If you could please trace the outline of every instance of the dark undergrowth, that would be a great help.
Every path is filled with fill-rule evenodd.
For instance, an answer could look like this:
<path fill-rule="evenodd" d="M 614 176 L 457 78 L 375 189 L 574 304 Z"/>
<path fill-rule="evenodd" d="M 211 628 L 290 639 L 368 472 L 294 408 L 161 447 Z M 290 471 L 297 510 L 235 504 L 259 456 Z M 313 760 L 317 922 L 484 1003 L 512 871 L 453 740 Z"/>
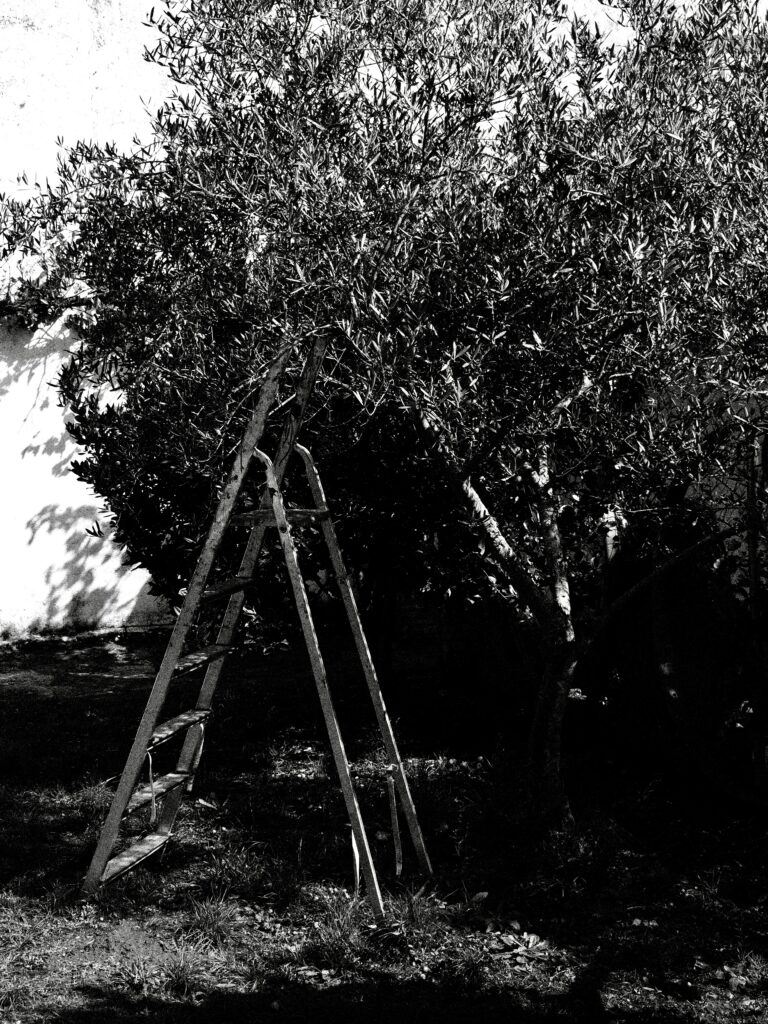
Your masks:
<path fill-rule="evenodd" d="M 78 889 L 161 650 L 158 642 L 99 641 L 7 648 L 0 674 L 0 819 L 0 1020 L 27 1022 L 335 1020 L 396 1021 L 518 1021 L 731 1022 L 768 1019 L 768 957 L 766 831 L 760 812 L 694 787 L 690 778 L 637 773 L 634 786 L 599 788 L 593 774 L 574 775 L 578 827 L 570 835 L 532 835 L 517 815 L 515 758 L 501 750 L 491 729 L 458 729 L 459 705 L 426 700 L 429 665 L 413 660 L 393 691 L 411 784 L 436 870 L 432 879 L 419 874 L 403 828 L 404 870 L 397 877 L 383 754 L 346 655 L 329 658 L 355 777 L 387 905 L 386 925 L 376 924 L 362 894 L 356 896 L 349 830 L 302 655 L 280 647 L 267 656 L 252 650 L 230 666 L 208 731 L 201 769 L 166 853 L 85 902 Z"/>

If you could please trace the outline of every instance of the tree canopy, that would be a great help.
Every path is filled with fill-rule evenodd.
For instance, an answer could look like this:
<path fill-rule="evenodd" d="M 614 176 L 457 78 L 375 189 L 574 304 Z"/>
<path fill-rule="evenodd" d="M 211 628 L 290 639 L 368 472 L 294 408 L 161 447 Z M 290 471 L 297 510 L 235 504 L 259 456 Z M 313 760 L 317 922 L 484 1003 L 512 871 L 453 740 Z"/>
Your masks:
<path fill-rule="evenodd" d="M 169 0 L 152 20 L 160 37 L 149 58 L 166 68 L 179 89 L 155 116 L 152 143 L 129 154 L 80 143 L 61 160 L 61 182 L 24 211 L 7 203 L 8 246 L 35 247 L 30 228 L 71 232 L 48 259 L 49 283 L 29 301 L 66 306 L 75 281 L 86 282 L 92 300 L 79 322 L 83 340 L 58 382 L 85 453 L 75 470 L 104 497 L 130 558 L 147 566 L 160 589 L 173 597 L 184 584 L 263 375 L 279 346 L 290 341 L 298 354 L 282 385 L 281 400 L 292 393 L 302 352 L 320 336 L 328 348 L 306 429 L 309 442 L 329 465 L 361 539 L 388 529 L 416 586 L 493 595 L 536 624 L 544 641 L 543 674 L 533 749 L 548 806 L 565 808 L 559 774 L 559 729 L 580 646 L 594 635 L 606 558 L 603 535 L 629 524 L 657 563 L 735 521 L 745 448 L 760 435 L 766 379 L 767 131 L 764 114 L 768 30 L 756 6 L 703 0 L 689 13 L 663 0 L 625 0 L 612 10 L 626 31 L 617 47 L 584 22 L 561 20 L 556 5 L 438 0 L 276 0 Z"/>

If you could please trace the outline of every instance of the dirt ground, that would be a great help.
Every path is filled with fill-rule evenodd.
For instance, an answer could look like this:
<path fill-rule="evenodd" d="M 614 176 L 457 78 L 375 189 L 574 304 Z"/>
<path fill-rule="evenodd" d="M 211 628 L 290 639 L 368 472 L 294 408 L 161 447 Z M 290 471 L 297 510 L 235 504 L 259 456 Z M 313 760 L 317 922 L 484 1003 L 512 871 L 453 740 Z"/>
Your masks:
<path fill-rule="evenodd" d="M 650 794 L 624 817 L 600 813 L 580 821 L 574 835 L 536 839 L 518 834 L 492 751 L 471 753 L 431 739 L 417 743 L 403 721 L 404 753 L 436 873 L 422 878 L 408 849 L 402 875 L 397 877 L 383 758 L 345 655 L 330 658 L 339 709 L 387 903 L 387 926 L 377 927 L 363 898 L 356 897 L 349 833 L 303 654 L 281 647 L 266 654 L 254 648 L 232 663 L 216 704 L 199 775 L 166 854 L 85 902 L 78 893 L 81 880 L 163 647 L 162 636 L 118 636 L 7 645 L 0 652 L 0 1022 L 328 1020 L 583 1022 L 768 1021 L 768 884 L 765 825 L 758 817 L 718 815 L 694 820 Z M 416 687 L 426 668 L 414 662 L 402 690 Z M 189 692 L 180 691 L 169 714 L 189 703 Z"/>

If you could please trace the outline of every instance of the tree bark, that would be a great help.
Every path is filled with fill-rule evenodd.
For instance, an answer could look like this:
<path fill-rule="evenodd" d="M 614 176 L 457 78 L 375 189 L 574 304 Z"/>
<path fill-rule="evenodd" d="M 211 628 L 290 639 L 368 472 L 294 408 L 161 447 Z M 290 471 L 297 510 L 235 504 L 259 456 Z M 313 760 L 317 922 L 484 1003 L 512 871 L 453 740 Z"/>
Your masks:
<path fill-rule="evenodd" d="M 542 640 L 543 673 L 529 743 L 529 774 L 533 817 L 544 827 L 562 830 L 572 828 L 574 823 L 564 782 L 562 766 L 562 746 L 563 728 L 568 698 L 576 666 L 576 653 L 574 640 L 568 638 L 558 629 L 545 630 Z"/>
<path fill-rule="evenodd" d="M 560 829 L 573 827 L 573 819 L 565 789 L 562 770 L 562 735 L 567 702 L 576 664 L 575 632 L 572 621 L 569 580 L 558 523 L 558 507 L 550 476 L 549 453 L 546 446 L 542 446 L 534 479 L 539 491 L 539 508 L 552 603 L 550 614 L 542 635 L 543 676 L 530 738 L 529 755 L 529 769 L 537 815 L 543 825 Z"/>
<path fill-rule="evenodd" d="M 761 611 L 760 530 L 761 526 L 759 505 L 760 473 L 762 466 L 762 444 L 756 434 L 746 445 L 746 503 L 745 514 L 748 563 L 749 593 L 749 606 L 751 629 L 751 643 L 754 662 L 752 673 L 754 680 L 752 699 L 754 714 L 752 745 L 753 774 L 755 787 L 759 794 L 765 791 L 768 774 L 766 737 L 768 733 L 768 700 L 766 700 L 764 675 L 766 663 Z"/>
<path fill-rule="evenodd" d="M 490 549 L 503 566 L 520 600 L 530 611 L 542 631 L 543 673 L 529 743 L 528 759 L 530 808 L 533 817 L 546 827 L 570 828 L 573 822 L 562 773 L 562 734 L 568 695 L 576 665 L 575 638 L 571 615 L 569 584 L 558 525 L 556 499 L 551 489 L 548 451 L 543 447 L 534 479 L 539 490 L 539 508 L 543 532 L 543 540 L 549 579 L 538 581 L 508 542 L 497 520 L 490 512 L 428 415 L 416 407 L 420 427 L 431 440 L 451 478 L 459 488 L 482 531 Z"/>

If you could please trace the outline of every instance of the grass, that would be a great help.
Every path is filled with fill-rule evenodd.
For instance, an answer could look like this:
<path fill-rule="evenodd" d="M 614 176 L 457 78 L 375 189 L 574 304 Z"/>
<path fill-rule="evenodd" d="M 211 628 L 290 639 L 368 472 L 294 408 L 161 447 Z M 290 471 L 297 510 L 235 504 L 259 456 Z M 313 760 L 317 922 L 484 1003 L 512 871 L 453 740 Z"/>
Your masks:
<path fill-rule="evenodd" d="M 217 961 L 211 957 L 209 945 L 204 941 L 190 941 L 181 939 L 174 942 L 161 969 L 162 982 L 161 991 L 172 997 L 183 1000 L 203 994 L 212 985 Z"/>
<path fill-rule="evenodd" d="M 162 967 L 152 959 L 141 955 L 137 956 L 129 956 L 116 965 L 113 978 L 115 985 L 126 990 L 133 995 L 144 997 L 161 990 L 163 979 Z"/>
<path fill-rule="evenodd" d="M 313 918 L 308 937 L 304 939 L 297 953 L 297 958 L 301 963 L 322 969 L 339 971 L 356 968 L 370 956 L 371 948 L 364 928 L 371 923 L 370 912 L 360 899 L 340 890 L 327 891 L 320 889 L 309 893 L 308 910 Z"/>
<path fill-rule="evenodd" d="M 298 698 L 284 677 L 264 697 L 274 703 L 273 728 L 240 744 L 237 722 L 257 719 L 248 679 L 229 693 L 226 721 L 211 724 L 203 767 L 164 857 L 122 878 L 90 901 L 80 899 L 78 888 L 110 791 L 88 772 L 103 754 L 69 698 L 42 709 L 80 744 L 53 746 L 43 712 L 25 707 L 17 722 L 38 777 L 6 775 L 0 798 L 7 843 L 0 854 L 0 1022 L 98 1024 L 102 1021 L 207 1022 L 360 1020 L 361 1007 L 377 1006 L 381 1024 L 424 1021 L 542 1024 L 552 1021 L 733 1024 L 768 1019 L 768 934 L 763 921 L 766 833 L 761 821 L 723 820 L 705 827 L 660 808 L 639 829 L 627 808 L 621 821 L 583 815 L 577 833 L 529 839 L 504 812 L 504 792 L 483 760 L 429 751 L 408 759 L 409 775 L 436 871 L 433 879 L 420 878 L 404 832 L 405 866 L 402 878 L 395 877 L 384 759 L 373 743 L 356 748 L 352 763 L 385 897 L 387 923 L 376 923 L 365 899 L 355 895 L 345 810 L 325 757 L 321 731 L 281 720 L 280 700 L 289 712 Z M 119 729 L 127 713 L 121 701 L 92 701 L 101 738 Z M 0 714 L 13 721 L 13 695 L 0 690 Z M 102 772 L 113 773 L 117 751 Z"/>
<path fill-rule="evenodd" d="M 199 899 L 193 899 L 192 904 L 189 923 L 185 926 L 185 930 L 188 935 L 202 941 L 211 943 L 215 945 L 224 945 L 232 936 L 238 916 L 237 906 L 227 900 L 226 893 L 220 895 Z"/>

